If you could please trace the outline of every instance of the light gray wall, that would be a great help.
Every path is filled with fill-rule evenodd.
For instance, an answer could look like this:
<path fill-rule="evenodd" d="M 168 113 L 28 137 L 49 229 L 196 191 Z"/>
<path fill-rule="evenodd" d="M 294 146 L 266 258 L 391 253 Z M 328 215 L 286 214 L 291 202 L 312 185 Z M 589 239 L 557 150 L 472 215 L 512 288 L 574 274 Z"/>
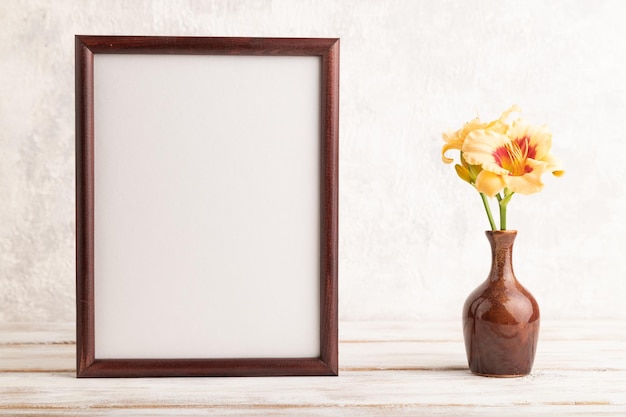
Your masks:
<path fill-rule="evenodd" d="M 625 318 L 626 269 L 623 252 L 626 247 L 626 195 L 623 191 L 626 174 L 626 44 L 626 2 L 619 0 L 495 1 L 252 0 L 238 1 L 151 1 L 3 0 L 0 4 L 0 321 L 53 321 L 74 319 L 74 34 L 320 37 L 341 37 L 340 230 L 340 315 L 342 319 L 458 318 L 464 298 L 486 276 L 489 262 L 488 244 L 482 233 L 488 226 L 477 194 L 455 177 L 452 167 L 440 163 L 441 131 L 459 126 L 477 114 L 491 120 L 513 103 L 518 103 L 531 123 L 551 125 L 554 138 L 553 152 L 567 165 L 565 178 L 547 178 L 544 192 L 530 196 L 515 196 L 509 207 L 509 227 L 519 230 L 514 259 L 517 276 L 538 298 L 544 318 Z"/>

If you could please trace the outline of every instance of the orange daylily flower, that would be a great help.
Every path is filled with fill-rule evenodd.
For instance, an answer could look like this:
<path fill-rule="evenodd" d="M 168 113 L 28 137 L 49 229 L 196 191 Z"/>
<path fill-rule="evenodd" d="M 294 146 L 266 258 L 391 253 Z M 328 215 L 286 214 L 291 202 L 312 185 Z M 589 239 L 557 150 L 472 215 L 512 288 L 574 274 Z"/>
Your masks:
<path fill-rule="evenodd" d="M 442 148 L 442 159 L 444 163 L 452 163 L 454 159 L 447 157 L 445 155 L 448 150 L 462 150 L 463 144 L 470 133 L 477 130 L 481 130 L 485 129 L 501 133 L 507 132 L 509 126 L 506 121 L 511 113 L 521 111 L 517 105 L 514 105 L 506 111 L 502 113 L 499 119 L 486 123 L 481 122 L 478 117 L 468 122 L 460 129 L 456 131 L 443 133 L 443 138 L 446 143 Z"/>
<path fill-rule="evenodd" d="M 455 171 L 460 178 L 476 188 L 482 199 L 492 230 L 497 230 L 487 197 L 497 197 L 500 216 L 500 230 L 506 230 L 506 219 L 507 205 L 515 193 L 528 194 L 540 191 L 543 187 L 541 176 L 547 171 L 558 177 L 565 173 L 559 161 L 550 154 L 552 136 L 547 126 L 535 127 L 518 118 L 511 124 L 507 121 L 511 114 L 521 110 L 514 104 L 497 119 L 488 123 L 481 122 L 478 117 L 465 124 L 460 130 L 442 134 L 445 143 L 442 149 L 442 159 L 444 163 L 451 163 L 455 160 L 445 155 L 448 150 L 460 150 L 460 163 L 455 164 Z"/>
<path fill-rule="evenodd" d="M 483 169 L 476 179 L 476 187 L 478 191 L 492 197 L 506 187 L 511 191 L 522 194 L 530 194 L 540 191 L 543 187 L 541 180 L 541 175 L 546 172 L 551 172 L 557 176 L 561 176 L 564 172 L 559 163 L 550 153 L 552 135 L 546 126 L 534 127 L 530 125 L 522 119 L 518 119 L 503 133 L 487 129 L 475 130 L 468 135 L 462 147 L 463 156 L 469 164 L 480 165 Z"/>

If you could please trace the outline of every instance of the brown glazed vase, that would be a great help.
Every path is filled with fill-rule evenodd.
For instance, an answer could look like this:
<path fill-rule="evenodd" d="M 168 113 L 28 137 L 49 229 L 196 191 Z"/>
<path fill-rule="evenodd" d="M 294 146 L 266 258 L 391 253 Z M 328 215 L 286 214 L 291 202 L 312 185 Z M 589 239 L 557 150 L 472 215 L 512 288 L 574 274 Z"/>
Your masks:
<path fill-rule="evenodd" d="M 516 279 L 512 265 L 512 250 L 517 231 L 487 231 L 486 235 L 491 245 L 492 255 L 491 271 L 487 279 L 467 297 L 463 311 L 463 325 L 465 344 L 469 367 L 472 373 L 483 376 L 502 377 L 517 377 L 527 375 L 531 372 L 536 351 L 540 322 L 539 308 L 533 296 Z"/>

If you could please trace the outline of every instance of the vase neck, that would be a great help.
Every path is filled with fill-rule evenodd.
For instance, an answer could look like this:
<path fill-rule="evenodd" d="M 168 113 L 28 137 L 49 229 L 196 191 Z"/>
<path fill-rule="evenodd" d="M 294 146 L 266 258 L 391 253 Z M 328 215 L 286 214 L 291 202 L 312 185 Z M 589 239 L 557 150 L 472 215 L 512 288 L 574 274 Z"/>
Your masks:
<path fill-rule="evenodd" d="M 512 260 L 512 254 L 514 241 L 516 237 L 517 231 L 487 231 L 486 234 L 491 246 L 492 256 L 492 262 L 490 274 L 488 279 L 491 281 L 506 280 L 516 280 L 513 269 Z"/>

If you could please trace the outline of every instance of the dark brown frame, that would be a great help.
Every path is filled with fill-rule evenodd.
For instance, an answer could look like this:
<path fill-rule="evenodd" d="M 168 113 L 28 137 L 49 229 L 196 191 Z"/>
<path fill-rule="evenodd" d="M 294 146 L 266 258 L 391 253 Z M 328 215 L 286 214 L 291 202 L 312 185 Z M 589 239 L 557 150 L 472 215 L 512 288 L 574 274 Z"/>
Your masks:
<path fill-rule="evenodd" d="M 77 35 L 75 39 L 76 135 L 76 204 L 77 356 L 77 377 L 84 377 L 219 376 L 338 375 L 338 316 L 337 312 L 338 290 L 337 280 L 338 206 L 338 137 L 339 87 L 339 39 L 283 38 L 152 37 L 122 36 L 89 36 Z M 95 359 L 94 287 L 94 54 L 249 55 L 313 56 L 322 57 L 321 75 L 322 94 L 321 113 L 320 210 L 321 219 L 319 235 L 320 255 L 320 356 L 312 358 L 228 359 L 199 358 L 195 359 Z"/>

